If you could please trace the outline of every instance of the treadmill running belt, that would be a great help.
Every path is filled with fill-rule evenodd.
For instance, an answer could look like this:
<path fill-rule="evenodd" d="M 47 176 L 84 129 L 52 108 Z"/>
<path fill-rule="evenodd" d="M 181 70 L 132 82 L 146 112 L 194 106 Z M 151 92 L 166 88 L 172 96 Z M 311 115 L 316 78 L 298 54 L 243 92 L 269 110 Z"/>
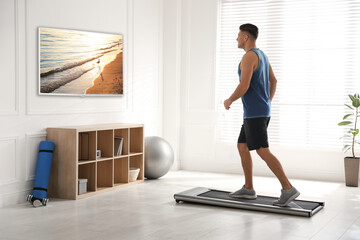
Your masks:
<path fill-rule="evenodd" d="M 273 201 L 277 200 L 278 198 L 273 197 L 261 196 L 257 196 L 257 198 L 253 200 L 245 199 L 239 199 L 230 197 L 228 192 L 216 190 L 211 190 L 209 191 L 198 195 L 198 196 L 210 198 L 221 199 L 234 201 L 241 202 L 253 203 L 267 205 L 272 205 Z M 295 203 L 300 207 L 304 209 L 313 210 L 319 206 L 319 204 L 315 202 L 310 202 L 298 201 L 296 200 L 292 202 Z"/>
<path fill-rule="evenodd" d="M 309 201 L 303 200 L 297 200 L 290 202 L 288 206 L 284 207 L 281 207 L 273 205 L 273 201 L 277 199 L 276 197 L 262 196 L 257 196 L 255 200 L 233 198 L 229 196 L 230 192 L 212 189 L 201 187 L 197 187 L 178 193 L 174 194 L 174 198 L 177 203 L 184 202 L 212 205 L 216 206 L 227 207 L 249 210 L 277 213 L 307 217 L 311 217 L 322 209 L 324 208 L 324 202 Z"/>

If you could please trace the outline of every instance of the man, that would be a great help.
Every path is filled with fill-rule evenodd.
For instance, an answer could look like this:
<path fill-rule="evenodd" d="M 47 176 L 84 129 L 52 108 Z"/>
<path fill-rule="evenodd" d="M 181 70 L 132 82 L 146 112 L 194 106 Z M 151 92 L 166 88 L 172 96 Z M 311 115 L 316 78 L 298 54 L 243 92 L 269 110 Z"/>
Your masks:
<path fill-rule="evenodd" d="M 257 154 L 262 158 L 281 183 L 282 187 L 280 198 L 272 204 L 279 206 L 286 206 L 292 201 L 300 195 L 300 194 L 290 183 L 286 176 L 279 160 L 270 152 L 268 143 L 267 128 L 270 120 L 271 110 L 271 102 L 275 93 L 277 81 L 267 57 L 260 49 L 256 47 L 256 40 L 258 36 L 258 28 L 252 24 L 244 24 L 240 26 L 237 40 L 238 46 L 246 52 L 241 61 L 238 68 L 238 72 L 240 79 L 240 83 L 230 97 L 224 101 L 224 107 L 228 110 L 233 102 L 242 97 L 244 112 L 244 121 L 240 133 L 237 146 L 240 155 L 245 177 L 245 184 L 241 189 L 230 194 L 231 197 L 251 199 L 256 199 L 256 193 L 253 187 L 252 164 L 252 159 L 250 153 L 251 150 L 256 150 Z"/>

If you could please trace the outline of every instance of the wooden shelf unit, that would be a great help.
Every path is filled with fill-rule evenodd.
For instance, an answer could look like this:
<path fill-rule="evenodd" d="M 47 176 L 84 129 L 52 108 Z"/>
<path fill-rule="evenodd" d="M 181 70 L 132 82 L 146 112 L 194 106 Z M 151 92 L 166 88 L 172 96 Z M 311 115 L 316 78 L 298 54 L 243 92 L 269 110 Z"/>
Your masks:
<path fill-rule="evenodd" d="M 68 199 L 78 199 L 90 196 L 102 192 L 131 184 L 140 183 L 144 181 L 144 124 L 106 124 L 104 125 L 76 126 L 71 127 L 47 128 L 47 140 L 55 142 L 55 148 L 53 158 L 48 190 L 49 197 Z M 83 178 L 88 179 L 87 186 L 87 192 L 80 195 L 78 193 L 78 179 Z M 118 152 L 114 146 L 114 138 L 123 137 L 123 144 L 122 155 L 118 156 L 114 154 Z M 129 168 L 134 167 L 140 168 L 139 176 L 135 182 L 129 182 Z M 101 157 L 97 159 L 96 154 L 97 150 L 101 150 Z"/>

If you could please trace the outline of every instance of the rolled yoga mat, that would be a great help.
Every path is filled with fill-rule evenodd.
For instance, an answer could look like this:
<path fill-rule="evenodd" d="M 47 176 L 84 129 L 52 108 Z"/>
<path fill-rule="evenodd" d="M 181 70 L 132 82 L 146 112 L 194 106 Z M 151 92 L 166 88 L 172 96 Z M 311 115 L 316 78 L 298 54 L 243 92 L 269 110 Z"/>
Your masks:
<path fill-rule="evenodd" d="M 45 198 L 46 198 L 47 194 L 49 178 L 51 168 L 51 164 L 53 155 L 54 147 L 54 142 L 48 141 L 41 141 L 40 143 L 38 159 L 36 168 L 36 172 L 33 193 L 33 197 L 32 201 L 36 200 L 37 199 L 41 200 Z"/>

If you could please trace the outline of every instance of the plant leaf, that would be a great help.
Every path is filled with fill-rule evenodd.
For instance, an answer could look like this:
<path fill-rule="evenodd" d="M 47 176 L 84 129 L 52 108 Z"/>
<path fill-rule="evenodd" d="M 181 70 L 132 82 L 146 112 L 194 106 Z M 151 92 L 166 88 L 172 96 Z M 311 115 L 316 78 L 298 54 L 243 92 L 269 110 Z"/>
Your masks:
<path fill-rule="evenodd" d="M 352 103 L 352 105 L 356 108 L 358 108 L 360 105 L 360 99 L 356 98 L 355 97 Z"/>
<path fill-rule="evenodd" d="M 352 102 L 353 102 L 355 98 L 353 97 L 355 96 L 353 96 L 349 94 L 350 95 L 348 95 Z"/>
<path fill-rule="evenodd" d="M 354 114 L 347 114 L 343 117 L 343 121 L 344 120 L 348 117 Z"/>
<path fill-rule="evenodd" d="M 351 105 L 345 104 L 344 105 L 353 110 L 354 110 L 353 107 L 349 106 Z"/>
<path fill-rule="evenodd" d="M 358 129 L 352 129 L 351 127 L 350 132 L 353 136 L 356 136 L 358 133 Z"/>
<path fill-rule="evenodd" d="M 337 124 L 340 126 L 347 125 L 348 125 L 352 123 L 351 121 L 343 121 Z"/>
<path fill-rule="evenodd" d="M 356 98 L 360 98 L 360 97 L 359 93 L 355 93 L 354 96 Z"/>

